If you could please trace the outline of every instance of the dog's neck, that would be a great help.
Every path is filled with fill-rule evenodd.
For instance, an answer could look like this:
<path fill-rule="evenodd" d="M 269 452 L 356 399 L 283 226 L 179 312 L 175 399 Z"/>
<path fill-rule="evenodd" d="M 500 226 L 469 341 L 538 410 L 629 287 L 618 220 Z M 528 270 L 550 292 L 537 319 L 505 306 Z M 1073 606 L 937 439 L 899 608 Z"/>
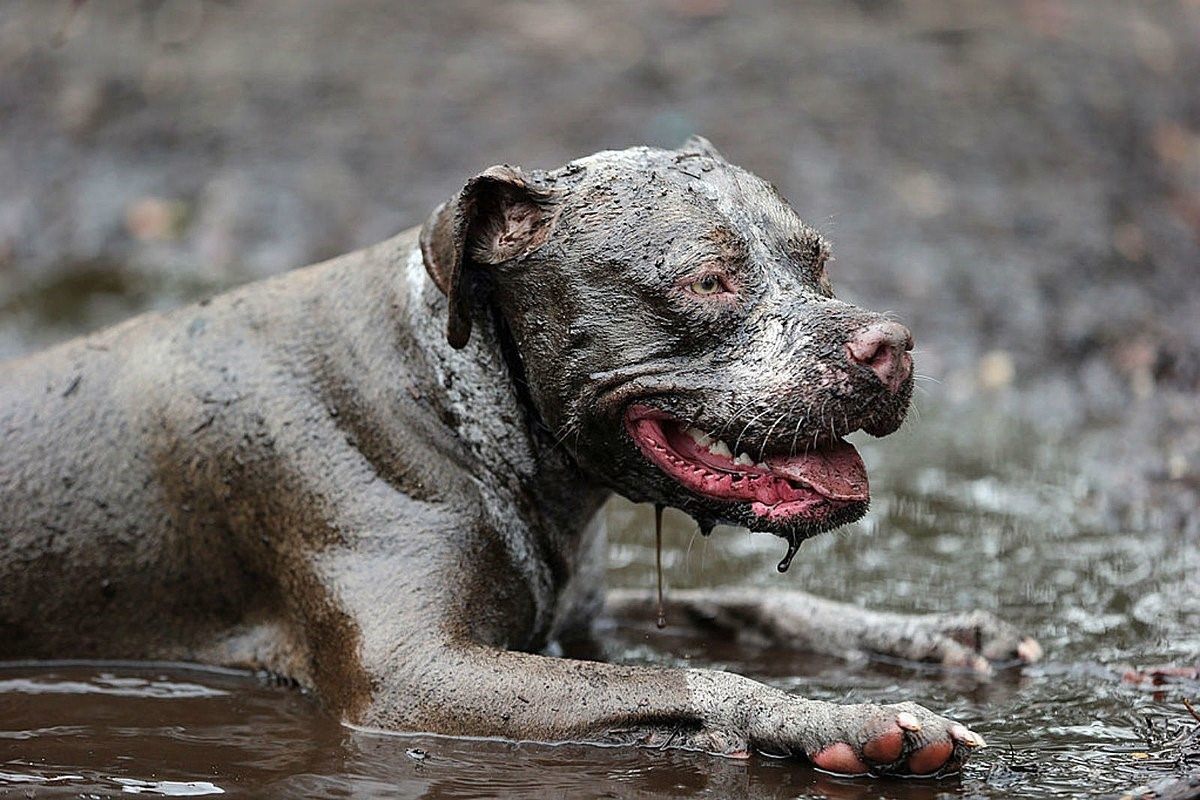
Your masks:
<path fill-rule="evenodd" d="M 490 515 L 515 550 L 534 546 L 539 552 L 530 554 L 532 560 L 543 562 L 547 572 L 535 580 L 555 594 L 574 570 L 580 555 L 582 530 L 612 492 L 587 478 L 566 448 L 556 440 L 535 407 L 524 374 L 526 368 L 501 319 L 489 309 L 479 309 L 469 342 L 461 349 L 454 349 L 446 340 L 446 300 L 425 271 L 420 250 L 414 242 L 398 239 L 397 265 L 403 277 L 398 287 L 397 307 L 403 308 L 405 333 L 413 338 L 438 388 L 436 401 L 443 419 L 450 420 L 480 482 Z M 522 542 L 521 526 L 533 527 L 534 542 Z"/>

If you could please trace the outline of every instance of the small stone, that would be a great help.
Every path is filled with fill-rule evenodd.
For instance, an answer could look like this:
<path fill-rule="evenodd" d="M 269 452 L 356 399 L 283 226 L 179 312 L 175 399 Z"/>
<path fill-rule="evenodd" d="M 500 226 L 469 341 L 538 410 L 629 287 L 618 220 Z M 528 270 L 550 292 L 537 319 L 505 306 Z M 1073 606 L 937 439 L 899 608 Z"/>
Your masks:
<path fill-rule="evenodd" d="M 980 360 L 978 370 L 978 380 L 980 388 L 993 391 L 1005 388 L 1011 384 L 1015 377 L 1015 366 L 1011 356 L 1007 351 L 999 350 L 994 350 L 985 354 Z"/>
<path fill-rule="evenodd" d="M 125 227 L 132 236 L 141 241 L 163 241 L 177 238 L 186 214 L 186 207 L 184 203 L 155 197 L 146 197 L 132 203 L 127 207 L 125 217 Z"/>
<path fill-rule="evenodd" d="M 1180 453 L 1174 453 L 1169 456 L 1167 463 L 1167 475 L 1170 480 L 1181 480 L 1189 473 L 1189 464 L 1186 456 Z"/>

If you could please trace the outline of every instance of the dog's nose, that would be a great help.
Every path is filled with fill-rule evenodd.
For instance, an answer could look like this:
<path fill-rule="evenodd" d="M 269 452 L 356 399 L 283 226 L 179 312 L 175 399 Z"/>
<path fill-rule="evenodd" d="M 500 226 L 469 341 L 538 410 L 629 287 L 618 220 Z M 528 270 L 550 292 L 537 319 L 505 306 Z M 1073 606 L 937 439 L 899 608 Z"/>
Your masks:
<path fill-rule="evenodd" d="M 881 321 L 866 326 L 854 332 L 846 344 L 847 354 L 851 362 L 870 368 L 891 392 L 896 393 L 911 374 L 912 359 L 908 352 L 914 347 L 911 332 L 904 326 L 894 321 Z"/>

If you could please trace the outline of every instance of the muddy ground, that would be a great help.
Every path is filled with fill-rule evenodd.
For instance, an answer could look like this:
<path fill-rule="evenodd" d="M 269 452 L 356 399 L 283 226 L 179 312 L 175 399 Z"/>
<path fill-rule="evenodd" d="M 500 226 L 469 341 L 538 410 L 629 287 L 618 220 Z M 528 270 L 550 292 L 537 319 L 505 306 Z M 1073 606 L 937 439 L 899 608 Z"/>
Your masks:
<path fill-rule="evenodd" d="M 1071 452 L 1072 481 L 1095 515 L 1119 518 L 1112 530 L 1171 530 L 1190 547 L 1200 539 L 1200 22 L 1200 2 L 941 2 L 909 0 L 590 2 L 317 2 L 313 0 L 89 0 L 73 11 L 69 0 L 7 0 L 0 10 L 0 357 L 19 354 L 149 308 L 167 306 L 371 243 L 419 222 L 467 177 L 496 162 L 548 167 L 596 150 L 643 143 L 672 147 L 693 131 L 707 135 L 728 157 L 768 178 L 835 243 L 834 282 L 843 297 L 896 313 L 916 332 L 923 403 L 951 426 L 959 409 L 981 408 Z"/>
<path fill-rule="evenodd" d="M 769 178 L 837 244 L 834 278 L 844 296 L 897 312 L 917 333 L 920 369 L 934 402 L 990 393 L 1054 433 L 1097 418 L 1136 429 L 1093 446 L 1113 502 L 1138 514 L 1148 493 L 1177 506 L 1176 524 L 1187 525 L 1200 475 L 1200 435 L 1193 395 L 1200 386 L 1200 9 L 1197 3 L 838 1 L 822 2 L 374 2 L 139 0 L 73 3 L 29 0 L 0 5 L 0 355 L 12 355 L 148 307 L 168 304 L 374 242 L 421 219 L 466 177 L 496 161 L 549 167 L 598 149 L 645 143 L 672 146 L 694 131 L 707 135 L 732 159 Z"/>

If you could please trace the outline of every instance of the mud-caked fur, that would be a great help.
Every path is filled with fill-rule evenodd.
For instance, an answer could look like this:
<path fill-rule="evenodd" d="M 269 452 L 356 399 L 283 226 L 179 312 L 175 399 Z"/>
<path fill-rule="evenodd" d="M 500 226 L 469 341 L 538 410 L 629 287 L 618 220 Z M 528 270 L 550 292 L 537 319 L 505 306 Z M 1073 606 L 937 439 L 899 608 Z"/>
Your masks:
<path fill-rule="evenodd" d="M 733 674 L 576 661 L 541 655 L 560 635 L 586 627 L 603 606 L 604 539 L 596 513 L 610 492 L 684 508 L 703 522 L 724 519 L 787 535 L 804 534 L 688 493 L 639 454 L 622 422 L 632 402 L 648 403 L 728 438 L 749 453 L 803 452 L 859 428 L 882 435 L 900 425 L 910 389 L 883 393 L 871 371 L 846 361 L 845 338 L 878 316 L 835 299 L 824 268 L 829 246 L 763 181 L 729 164 L 702 139 L 674 151 L 643 148 L 598 154 L 549 173 L 494 166 L 470 181 L 421 227 L 372 247 L 165 314 L 154 313 L 0 367 L 0 658 L 181 659 L 270 670 L 312 689 L 332 712 L 358 725 L 551 741 L 646 742 L 727 752 L 815 753 L 835 741 L 858 748 L 901 707 L 839 706 L 796 698 Z M 992 618 L 890 618 L 782 591 L 758 598 L 700 593 L 680 596 L 691 620 L 771 635 L 781 642 L 840 652 L 871 650 L 967 666 L 1012 652 L 1019 638 Z M 898 756 L 872 770 L 904 770 L 907 756 L 951 724 L 917 707 L 903 706 L 924 722 Z M 737 297 L 711 303 L 684 290 L 709 269 L 719 269 Z"/>

